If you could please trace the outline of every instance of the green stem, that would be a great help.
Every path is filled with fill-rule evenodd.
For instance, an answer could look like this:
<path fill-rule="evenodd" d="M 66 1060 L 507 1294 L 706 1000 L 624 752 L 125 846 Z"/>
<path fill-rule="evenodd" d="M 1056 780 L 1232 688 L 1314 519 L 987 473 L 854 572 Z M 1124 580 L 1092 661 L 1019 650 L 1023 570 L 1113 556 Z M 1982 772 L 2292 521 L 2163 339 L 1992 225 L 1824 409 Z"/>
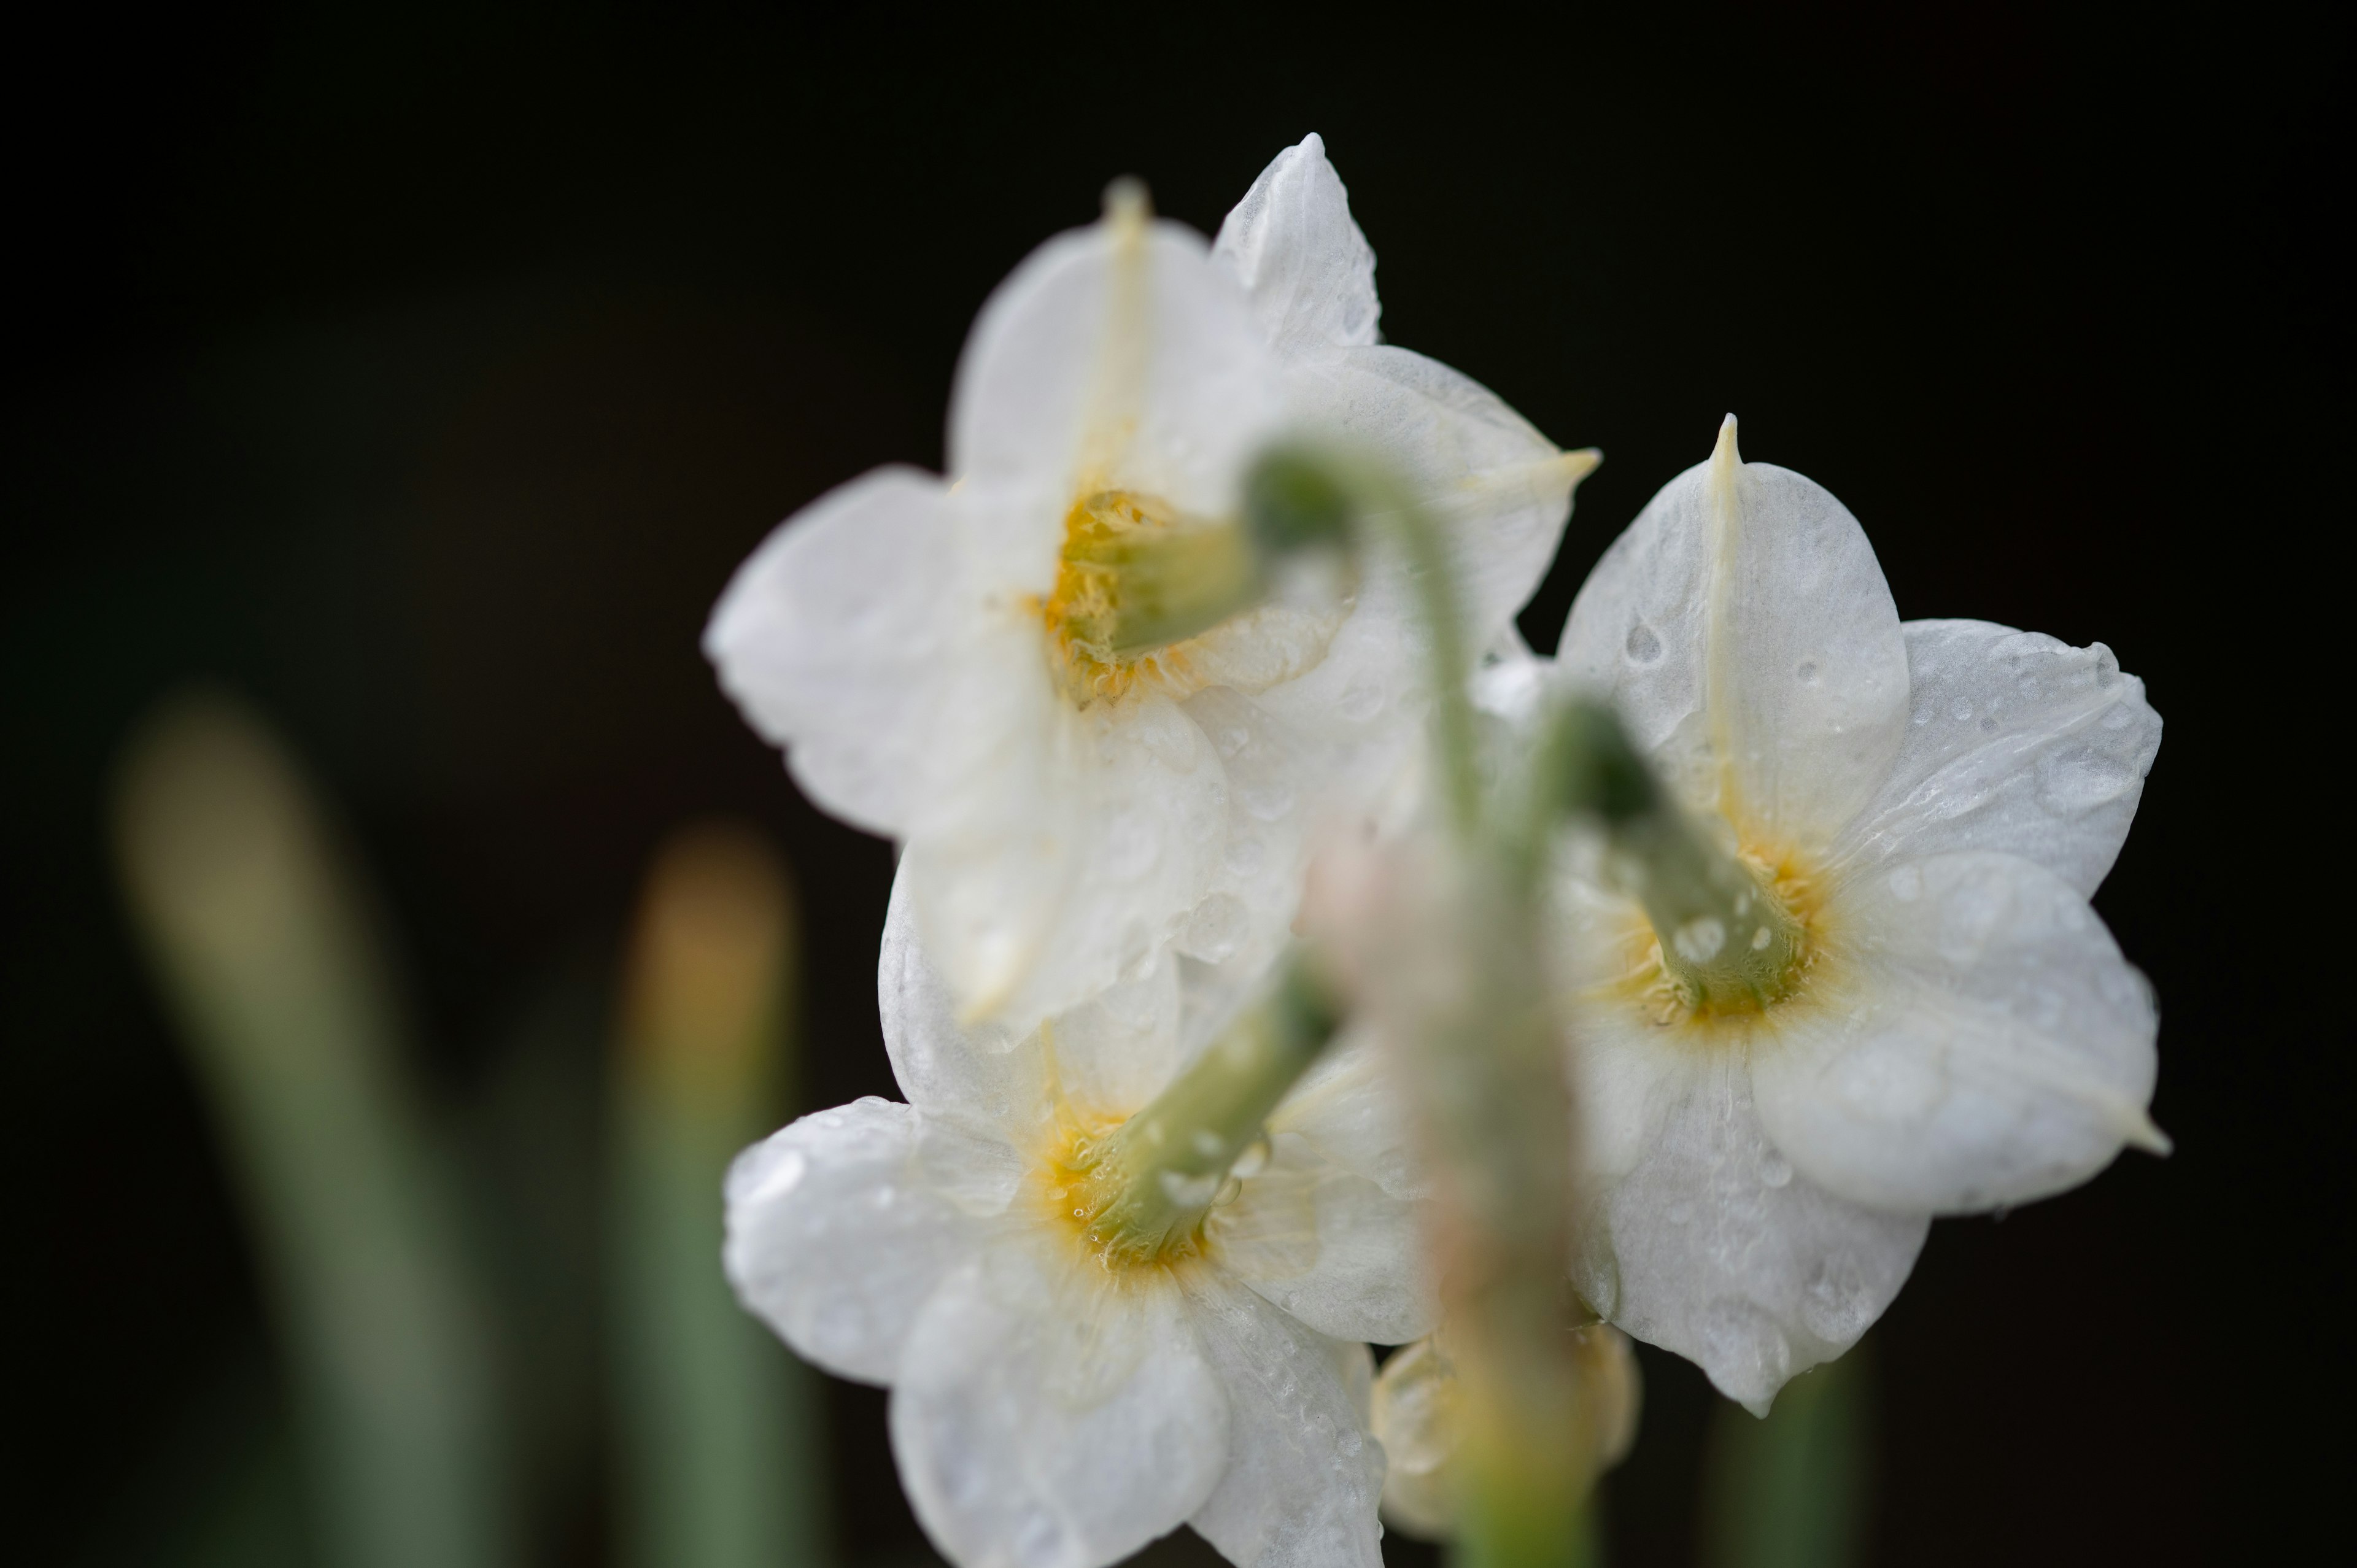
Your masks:
<path fill-rule="evenodd" d="M 1523 826 L 1526 864 L 1540 864 L 1538 850 L 1565 815 L 1591 815 L 1603 825 L 1624 886 L 1641 904 L 1660 940 L 1663 966 L 1695 1006 L 1756 1010 L 1789 993 L 1803 963 L 1805 937 L 1801 922 L 1744 863 L 1708 837 L 1656 780 L 1608 706 L 1589 700 L 1566 703 L 1554 716 L 1538 749 L 1530 818 Z"/>
<path fill-rule="evenodd" d="M 1427 653 L 1435 691 L 1435 737 L 1445 800 L 1453 829 L 1469 841 L 1480 824 L 1480 799 L 1476 765 L 1476 725 L 1469 690 L 1471 670 L 1455 573 L 1440 532 L 1426 510 L 1404 493 L 1396 493 L 1388 512 L 1402 542 L 1428 640 Z"/>
<path fill-rule="evenodd" d="M 1305 958 L 1297 955 L 1283 970 L 1274 993 L 1244 1015 L 1146 1107 L 1108 1137 L 1079 1151 L 1082 1171 L 1077 1202 L 1090 1243 L 1108 1262 L 1127 1265 L 1184 1252 L 1242 1155 L 1261 1137 L 1267 1116 L 1327 1046 L 1339 1022 L 1331 999 Z"/>

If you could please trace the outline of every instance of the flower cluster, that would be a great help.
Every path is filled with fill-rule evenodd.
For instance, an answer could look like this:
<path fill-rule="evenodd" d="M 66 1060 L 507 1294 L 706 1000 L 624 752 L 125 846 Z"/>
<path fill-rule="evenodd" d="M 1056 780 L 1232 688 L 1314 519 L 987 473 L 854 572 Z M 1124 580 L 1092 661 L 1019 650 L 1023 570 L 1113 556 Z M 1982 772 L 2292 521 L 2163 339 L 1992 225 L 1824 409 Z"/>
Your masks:
<path fill-rule="evenodd" d="M 1374 1565 L 1383 1514 L 1425 1533 L 1476 1529 L 1512 1489 L 1482 1468 L 1516 1446 L 1481 1412 L 1541 1393 L 1581 1408 L 1535 1486 L 1572 1494 L 1627 1449 L 1637 1420 L 1632 1336 L 1694 1359 L 1728 1395 L 1763 1412 L 1783 1381 L 1851 1346 L 1903 1283 L 1932 1216 L 2025 1201 L 2086 1180 L 2127 1144 L 2155 1149 L 2153 1003 L 2085 901 L 2119 852 L 2160 725 L 2109 654 L 1975 621 L 1900 622 L 1859 524 L 1810 480 L 1737 456 L 1731 419 L 1712 458 L 1663 489 L 1588 579 L 1553 660 L 1523 649 L 1512 618 L 1548 566 L 1590 452 L 1561 452 L 1480 385 L 1378 338 L 1372 255 L 1316 136 L 1277 157 L 1208 244 L 1117 184 L 1100 222 L 1042 245 L 984 307 L 957 373 L 946 478 L 888 467 L 845 485 L 778 529 L 728 585 L 705 638 L 724 685 L 820 805 L 902 847 L 878 978 L 885 1036 L 901 1093 L 809 1115 L 745 1154 L 728 1178 L 726 1267 L 743 1301 L 810 1361 L 891 1391 L 891 1443 L 919 1520 L 961 1568 L 1096 1568 L 1187 1522 L 1238 1565 Z M 1383 897 L 1394 973 L 1367 975 L 1349 863 L 1461 865 L 1432 942 L 1417 939 L 1412 875 Z M 1560 1195 L 1516 1184 L 1570 1153 Z M 1555 1369 L 1515 1380 L 1512 1343 Z M 1369 1345 L 1405 1345 L 1377 1377 Z"/>

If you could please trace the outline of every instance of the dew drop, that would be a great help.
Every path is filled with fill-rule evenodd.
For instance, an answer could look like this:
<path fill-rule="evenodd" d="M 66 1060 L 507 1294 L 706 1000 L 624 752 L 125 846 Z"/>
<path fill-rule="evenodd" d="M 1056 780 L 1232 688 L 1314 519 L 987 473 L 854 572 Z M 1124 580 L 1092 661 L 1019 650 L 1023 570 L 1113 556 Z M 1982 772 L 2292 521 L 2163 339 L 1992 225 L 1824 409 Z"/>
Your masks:
<path fill-rule="evenodd" d="M 1772 939 L 1770 929 L 1763 925 L 1756 930 L 1749 943 L 1750 950 L 1756 952 L 1763 950 L 1770 945 Z"/>
<path fill-rule="evenodd" d="M 790 1149 L 783 1152 L 765 1174 L 752 1196 L 751 1202 L 761 1203 L 787 1196 L 800 1184 L 808 1168 L 807 1159 L 801 1152 Z"/>
<path fill-rule="evenodd" d="M 1679 955 L 1691 962 L 1703 963 L 1717 956 L 1725 946 L 1726 931 L 1724 925 L 1717 918 L 1706 916 L 1688 922 L 1679 928 L 1674 936 L 1674 945 Z"/>
<path fill-rule="evenodd" d="M 1384 693 L 1380 686 L 1363 682 L 1350 686 L 1337 702 L 1337 710 L 1345 720 L 1358 725 L 1372 720 L 1384 706 Z"/>
<path fill-rule="evenodd" d="M 1798 665 L 1796 672 L 1798 679 L 1804 684 L 1813 685 L 1818 682 L 1819 667 L 1815 660 L 1803 660 Z"/>
<path fill-rule="evenodd" d="M 1641 665 L 1649 665 L 1658 660 L 1662 655 L 1663 646 L 1659 638 L 1651 628 L 1641 622 L 1631 628 L 1625 641 L 1625 650 L 1631 661 Z"/>
<path fill-rule="evenodd" d="M 1893 897 L 1902 902 L 1911 902 L 1921 897 L 1923 887 L 1923 877 L 1920 868 L 1911 865 L 1900 867 L 1891 874 L 1888 885 Z"/>
<path fill-rule="evenodd" d="M 1292 809 L 1295 800 L 1294 790 L 1280 783 L 1267 783 L 1246 788 L 1241 793 L 1241 800 L 1249 813 L 1265 822 L 1273 822 L 1282 817 Z"/>
<path fill-rule="evenodd" d="M 1782 1188 L 1792 1180 L 1793 1170 L 1790 1163 L 1779 1153 L 1770 1148 L 1762 1155 L 1758 1163 L 1758 1176 L 1763 1185 L 1770 1188 Z"/>
<path fill-rule="evenodd" d="M 1180 945 L 1187 954 L 1206 962 L 1220 963 L 1232 957 L 1241 944 L 1248 928 L 1248 912 L 1242 901 L 1230 894 L 1214 894 L 1199 904 L 1189 917 Z"/>

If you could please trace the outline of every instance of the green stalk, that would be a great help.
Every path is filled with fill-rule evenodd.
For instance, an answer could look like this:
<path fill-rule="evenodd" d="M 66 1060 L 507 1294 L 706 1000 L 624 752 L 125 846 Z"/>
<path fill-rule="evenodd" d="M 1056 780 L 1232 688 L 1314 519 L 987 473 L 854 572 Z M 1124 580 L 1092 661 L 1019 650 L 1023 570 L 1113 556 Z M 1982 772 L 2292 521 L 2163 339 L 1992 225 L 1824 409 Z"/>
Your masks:
<path fill-rule="evenodd" d="M 487 1568 L 508 1560 L 510 1543 L 494 1452 L 484 1333 L 465 1273 L 452 1204 L 406 1066 L 411 1047 L 367 897 L 294 759 L 252 712 L 225 696 L 197 694 L 170 703 L 130 743 L 115 784 L 113 843 L 131 912 L 225 1143 L 293 1370 L 302 1459 L 327 1561 L 342 1568 Z"/>
<path fill-rule="evenodd" d="M 1188 1250 L 1239 1158 L 1262 1136 L 1266 1118 L 1330 1041 L 1338 1022 L 1331 1000 L 1302 956 L 1287 962 L 1271 996 L 1245 1015 L 1146 1107 L 1106 1138 L 1076 1151 L 1080 1166 L 1074 1206 L 1092 1247 L 1109 1263 L 1121 1267 L 1181 1254 Z"/>
<path fill-rule="evenodd" d="M 1660 940 L 1663 965 L 1693 1006 L 1756 1010 L 1787 994 L 1798 978 L 1805 955 L 1803 925 L 1753 872 L 1729 852 L 1708 839 L 1655 779 L 1608 706 L 1584 699 L 1565 703 L 1554 715 L 1535 757 L 1532 818 L 1523 828 L 1529 865 L 1542 864 L 1539 849 L 1564 815 L 1592 815 L 1605 830 L 1622 882 L 1644 908 Z"/>
<path fill-rule="evenodd" d="M 720 1273 L 722 1177 L 737 1151 L 785 1119 L 792 1059 L 796 919 L 782 870 L 765 841 L 750 830 L 722 825 L 683 830 L 662 846 L 648 877 L 627 970 L 622 1028 L 613 1063 L 612 1256 L 622 1449 L 624 1560 L 651 1568 L 770 1568 L 825 1561 L 817 1379 L 738 1308 Z"/>

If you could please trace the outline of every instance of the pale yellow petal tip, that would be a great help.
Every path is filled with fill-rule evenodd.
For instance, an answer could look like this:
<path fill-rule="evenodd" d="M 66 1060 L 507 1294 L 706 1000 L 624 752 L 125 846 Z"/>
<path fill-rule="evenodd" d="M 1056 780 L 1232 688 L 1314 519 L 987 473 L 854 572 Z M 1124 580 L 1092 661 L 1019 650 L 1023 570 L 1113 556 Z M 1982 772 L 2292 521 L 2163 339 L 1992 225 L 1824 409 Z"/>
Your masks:
<path fill-rule="evenodd" d="M 1104 221 L 1117 232 L 1125 235 L 1141 232 L 1152 217 L 1152 205 L 1147 187 L 1143 180 L 1134 176 L 1124 175 L 1111 182 L 1103 192 L 1103 207 Z"/>
<path fill-rule="evenodd" d="M 1740 467 L 1742 462 L 1738 446 L 1738 421 L 1736 415 L 1731 413 L 1726 414 L 1719 429 L 1712 458 L 1714 467 Z"/>
<path fill-rule="evenodd" d="M 2147 1112 L 2138 1109 L 2126 1133 L 2126 1141 L 2130 1145 L 2159 1157 L 2166 1157 L 2173 1153 L 2173 1142 L 2150 1118 Z"/>
<path fill-rule="evenodd" d="M 1562 453 L 1557 460 L 1571 484 L 1576 485 L 1594 471 L 1604 459 L 1600 449 L 1591 447 Z"/>

